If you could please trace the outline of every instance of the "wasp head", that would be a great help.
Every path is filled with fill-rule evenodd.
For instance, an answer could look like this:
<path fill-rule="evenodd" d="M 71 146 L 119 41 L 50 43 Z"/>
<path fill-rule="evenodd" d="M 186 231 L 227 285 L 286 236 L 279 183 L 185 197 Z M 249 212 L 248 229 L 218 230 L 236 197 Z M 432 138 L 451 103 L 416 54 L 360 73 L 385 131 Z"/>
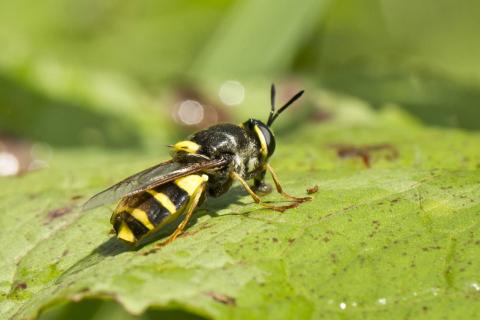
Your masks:
<path fill-rule="evenodd" d="M 274 136 L 272 132 L 269 127 L 270 126 L 265 125 L 262 121 L 254 119 L 249 119 L 242 124 L 245 129 L 253 134 L 256 138 L 259 143 L 260 147 L 260 152 L 262 156 L 263 160 L 267 160 L 273 153 L 276 145 Z"/>
<path fill-rule="evenodd" d="M 294 95 L 287 103 L 280 108 L 281 109 L 276 110 L 275 105 L 275 97 L 276 93 L 274 84 L 272 84 L 271 89 L 271 110 L 266 124 L 259 120 L 253 119 L 248 120 L 242 124 L 245 129 L 253 133 L 257 138 L 260 144 L 261 150 L 260 150 L 264 160 L 266 160 L 273 154 L 276 145 L 274 136 L 271 130 L 271 126 L 278 116 L 285 110 L 295 101 L 301 97 L 304 92 L 303 90 Z"/>

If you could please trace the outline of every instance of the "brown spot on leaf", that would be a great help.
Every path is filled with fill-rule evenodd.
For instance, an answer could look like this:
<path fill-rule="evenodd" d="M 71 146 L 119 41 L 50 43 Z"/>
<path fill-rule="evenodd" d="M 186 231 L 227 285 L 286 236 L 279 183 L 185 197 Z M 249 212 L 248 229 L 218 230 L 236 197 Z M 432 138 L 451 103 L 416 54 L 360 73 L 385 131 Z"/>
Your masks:
<path fill-rule="evenodd" d="M 398 151 L 393 145 L 389 144 L 375 144 L 371 145 L 359 146 L 338 144 L 334 144 L 329 147 L 336 149 L 337 155 L 338 157 L 343 159 L 356 157 L 361 159 L 366 167 L 370 167 L 372 159 L 372 153 L 384 152 L 383 154 L 386 159 L 392 161 L 398 157 Z"/>
<path fill-rule="evenodd" d="M 15 290 L 25 290 L 27 288 L 27 284 L 24 282 L 19 282 L 15 284 Z"/>
<path fill-rule="evenodd" d="M 210 297 L 216 301 L 223 304 L 231 306 L 235 306 L 236 304 L 236 299 L 233 297 L 223 294 L 218 293 L 211 291 L 209 292 L 207 292 L 206 295 Z"/>
<path fill-rule="evenodd" d="M 52 210 L 48 212 L 47 217 L 47 223 L 48 223 L 69 213 L 72 212 L 72 207 L 70 206 L 65 206 L 67 207 L 63 207 Z"/>
<path fill-rule="evenodd" d="M 161 249 L 162 248 L 156 248 L 149 250 L 142 253 L 143 256 L 147 256 L 155 253 Z"/>
<path fill-rule="evenodd" d="M 312 194 L 317 193 L 319 189 L 318 185 L 316 185 L 312 187 L 307 189 L 307 191 L 306 189 L 307 194 Z"/>

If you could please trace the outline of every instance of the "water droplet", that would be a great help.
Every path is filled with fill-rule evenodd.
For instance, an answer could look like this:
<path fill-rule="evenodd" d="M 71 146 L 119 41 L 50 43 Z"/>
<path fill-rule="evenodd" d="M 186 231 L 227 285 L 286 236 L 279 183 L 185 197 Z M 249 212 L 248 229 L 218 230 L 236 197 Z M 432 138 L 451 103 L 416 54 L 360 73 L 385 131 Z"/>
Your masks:
<path fill-rule="evenodd" d="M 385 298 L 380 298 L 379 300 L 378 298 L 378 303 L 382 305 L 386 305 L 387 301 L 387 299 Z"/>
<path fill-rule="evenodd" d="M 341 302 L 339 305 L 339 306 L 341 310 L 345 310 L 347 306 L 345 302 Z"/>
<path fill-rule="evenodd" d="M 0 176 L 9 176 L 18 174 L 20 167 L 18 159 L 13 154 L 6 152 L 0 152 Z"/>
<path fill-rule="evenodd" d="M 198 101 L 192 100 L 184 100 L 180 105 L 177 111 L 178 116 L 180 121 L 188 125 L 194 125 L 200 123 L 204 118 L 204 109 L 202 105 Z"/>
<path fill-rule="evenodd" d="M 480 285 L 476 282 L 474 282 L 470 285 L 474 290 L 479 291 L 480 291 Z"/>
<path fill-rule="evenodd" d="M 240 82 L 236 81 L 229 80 L 224 82 L 221 86 L 219 92 L 219 97 L 222 102 L 227 105 L 232 106 L 237 105 L 243 102 L 245 95 L 245 90 L 243 86 Z"/>
<path fill-rule="evenodd" d="M 354 307 L 357 307 L 358 306 L 357 302 L 353 302 L 350 304 Z"/>

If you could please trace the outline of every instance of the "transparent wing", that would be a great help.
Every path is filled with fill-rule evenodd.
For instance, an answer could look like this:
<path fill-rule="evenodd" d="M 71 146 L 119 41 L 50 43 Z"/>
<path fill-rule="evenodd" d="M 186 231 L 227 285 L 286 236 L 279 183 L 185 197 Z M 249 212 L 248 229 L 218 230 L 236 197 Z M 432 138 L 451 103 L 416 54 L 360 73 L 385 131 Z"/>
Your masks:
<path fill-rule="evenodd" d="M 82 211 L 86 211 L 117 200 L 123 197 L 132 195 L 168 182 L 180 177 L 195 173 L 204 170 L 212 170 L 223 167 L 227 161 L 223 159 L 216 159 L 190 163 L 180 163 L 172 161 L 164 162 L 137 173 L 123 180 L 90 198 L 82 207 Z"/>

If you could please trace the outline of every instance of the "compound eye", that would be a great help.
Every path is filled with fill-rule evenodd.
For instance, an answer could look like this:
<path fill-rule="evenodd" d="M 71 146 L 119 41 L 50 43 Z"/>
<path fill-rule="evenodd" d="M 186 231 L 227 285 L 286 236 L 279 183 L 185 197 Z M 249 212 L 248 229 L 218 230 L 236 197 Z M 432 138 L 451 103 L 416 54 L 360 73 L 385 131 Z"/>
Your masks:
<path fill-rule="evenodd" d="M 264 141 L 266 148 L 267 154 L 266 156 L 267 158 L 271 156 L 275 150 L 276 145 L 274 136 L 273 135 L 269 128 L 262 124 L 257 126 L 258 130 L 259 128 L 260 133 L 263 137 L 263 141 L 260 138 L 261 144 Z"/>

